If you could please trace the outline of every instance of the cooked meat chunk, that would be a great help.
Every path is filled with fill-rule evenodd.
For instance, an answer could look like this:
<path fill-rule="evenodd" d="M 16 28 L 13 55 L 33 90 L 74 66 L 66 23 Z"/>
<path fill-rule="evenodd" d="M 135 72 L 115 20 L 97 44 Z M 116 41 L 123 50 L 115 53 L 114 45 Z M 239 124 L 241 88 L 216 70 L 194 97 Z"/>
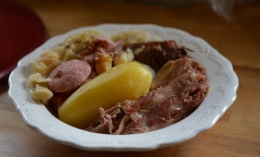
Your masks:
<path fill-rule="evenodd" d="M 53 70 L 53 71 L 50 75 L 51 80 L 48 84 L 48 88 L 55 93 L 67 93 L 72 91 L 76 89 L 84 83 L 87 79 L 88 78 L 91 71 L 91 68 L 87 62 L 80 60 L 78 60 L 74 59 L 63 63 Z"/>
<path fill-rule="evenodd" d="M 171 79 L 175 77 L 181 73 L 183 72 L 183 70 L 190 68 L 192 68 L 198 71 L 198 73 L 205 75 L 206 70 L 204 69 L 206 68 L 201 67 L 196 60 L 186 57 L 186 58 L 174 60 L 167 62 L 159 71 L 155 77 L 153 83 L 152 82 L 152 87 L 153 89 L 158 87 L 161 85 L 162 85 Z"/>
<path fill-rule="evenodd" d="M 167 40 L 169 41 L 155 42 L 140 43 L 136 44 L 126 45 L 122 48 L 125 50 L 129 47 L 134 53 L 137 49 L 139 53 L 135 53 L 135 60 L 136 60 L 143 63 L 148 65 L 157 72 L 158 72 L 161 67 L 166 63 L 171 60 L 174 60 L 188 56 L 187 55 L 187 51 L 190 49 L 177 45 L 176 41 L 171 40 Z"/>

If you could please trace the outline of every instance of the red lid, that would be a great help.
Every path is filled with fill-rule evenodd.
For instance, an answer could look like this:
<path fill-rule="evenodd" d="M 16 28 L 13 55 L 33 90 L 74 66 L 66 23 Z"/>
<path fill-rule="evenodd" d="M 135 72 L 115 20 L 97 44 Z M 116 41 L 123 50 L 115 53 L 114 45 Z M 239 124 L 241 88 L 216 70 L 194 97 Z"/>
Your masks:
<path fill-rule="evenodd" d="M 10 73 L 16 66 L 19 60 L 24 56 L 32 51 L 44 42 L 45 38 L 45 30 L 43 24 L 36 14 L 35 14 L 30 10 L 24 6 L 8 0 L 0 0 L 0 84 L 7 79 Z"/>

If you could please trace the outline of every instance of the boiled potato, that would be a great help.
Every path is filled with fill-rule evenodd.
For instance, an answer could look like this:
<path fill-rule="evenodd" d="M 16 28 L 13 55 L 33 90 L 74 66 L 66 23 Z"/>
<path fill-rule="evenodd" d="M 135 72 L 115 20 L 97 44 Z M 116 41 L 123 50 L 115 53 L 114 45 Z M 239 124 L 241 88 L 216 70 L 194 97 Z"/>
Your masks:
<path fill-rule="evenodd" d="M 128 99 L 129 100 L 137 99 L 148 91 L 151 85 L 152 80 L 152 76 L 149 70 L 139 63 L 135 62 L 130 62 L 123 64 L 119 65 L 101 74 L 92 80 L 86 83 L 82 86 L 70 96 L 58 110 L 60 120 L 70 125 L 80 128 L 84 128 L 91 124 L 91 122 L 98 118 L 99 114 L 99 108 L 101 107 L 107 109 L 113 106 L 117 103 Z"/>

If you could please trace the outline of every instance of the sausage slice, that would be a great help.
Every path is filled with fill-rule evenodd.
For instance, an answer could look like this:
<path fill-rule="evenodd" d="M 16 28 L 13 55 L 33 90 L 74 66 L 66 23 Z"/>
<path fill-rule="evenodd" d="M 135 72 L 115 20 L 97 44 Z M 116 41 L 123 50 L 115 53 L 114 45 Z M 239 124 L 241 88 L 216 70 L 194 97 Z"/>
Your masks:
<path fill-rule="evenodd" d="M 50 75 L 51 80 L 48 84 L 48 88 L 55 93 L 65 93 L 70 92 L 76 89 L 84 83 L 87 79 L 88 78 L 91 71 L 91 69 L 90 65 L 86 62 L 81 60 L 74 59 L 63 63 L 54 69 L 52 73 Z"/>

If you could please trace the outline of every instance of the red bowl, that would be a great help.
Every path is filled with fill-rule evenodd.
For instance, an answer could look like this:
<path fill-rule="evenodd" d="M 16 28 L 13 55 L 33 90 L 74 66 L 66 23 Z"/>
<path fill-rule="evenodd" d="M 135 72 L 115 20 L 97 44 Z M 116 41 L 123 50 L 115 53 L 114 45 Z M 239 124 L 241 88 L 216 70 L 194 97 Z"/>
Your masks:
<path fill-rule="evenodd" d="M 32 11 L 26 7 L 20 4 L 16 3 L 12 1 L 0 0 L 0 24 L 1 22 L 0 32 L 0 83 L 6 81 L 10 73 L 16 66 L 18 62 L 22 57 L 31 52 L 45 41 L 45 29 L 43 24 L 39 17 Z"/>

